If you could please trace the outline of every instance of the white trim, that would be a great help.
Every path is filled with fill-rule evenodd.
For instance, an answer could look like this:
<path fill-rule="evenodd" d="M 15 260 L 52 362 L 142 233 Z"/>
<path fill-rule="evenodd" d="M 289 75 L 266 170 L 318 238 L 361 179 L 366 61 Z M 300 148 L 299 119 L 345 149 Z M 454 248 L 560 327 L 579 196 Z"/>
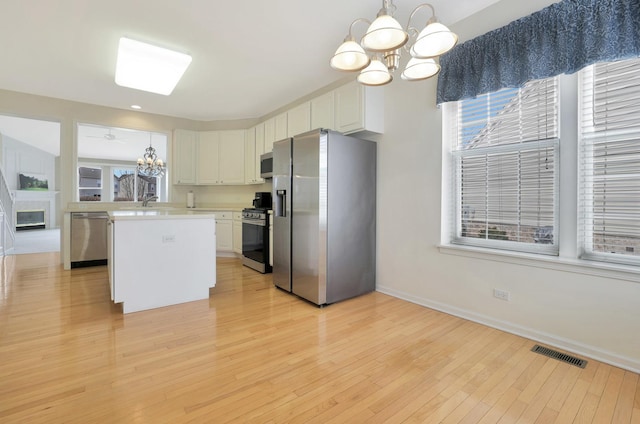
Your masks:
<path fill-rule="evenodd" d="M 377 286 L 376 291 L 432 309 L 481 324 L 542 343 L 586 357 L 640 374 L 640 360 L 623 356 L 591 346 L 526 327 L 519 326 L 505 321 L 495 319 L 488 316 L 419 297 L 390 288 Z"/>
<path fill-rule="evenodd" d="M 562 271 L 640 283 L 640 268 L 621 264 L 590 261 L 582 259 L 572 259 L 553 256 L 510 251 L 505 251 L 468 246 L 452 245 L 437 245 L 440 253 L 493 261 Z"/>

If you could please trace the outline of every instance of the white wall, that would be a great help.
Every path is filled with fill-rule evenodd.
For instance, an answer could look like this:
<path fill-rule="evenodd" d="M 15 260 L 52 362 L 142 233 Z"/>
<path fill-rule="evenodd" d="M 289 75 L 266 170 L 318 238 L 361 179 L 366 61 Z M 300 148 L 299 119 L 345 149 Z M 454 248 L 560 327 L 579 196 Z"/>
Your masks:
<path fill-rule="evenodd" d="M 18 173 L 38 174 L 43 175 L 48 182 L 49 190 L 55 190 L 56 184 L 56 168 L 55 170 L 56 156 L 20 141 L 7 136 L 2 136 L 2 148 L 3 152 L 2 157 L 3 170 L 8 186 L 10 190 L 19 190 L 19 184 Z"/>
<path fill-rule="evenodd" d="M 419 83 L 395 82 L 386 87 L 385 133 L 378 148 L 378 290 L 428 306 L 484 323 L 636 371 L 640 368 L 640 283 L 621 279 L 589 275 L 566 266 L 564 270 L 545 268 L 548 264 L 522 265 L 498 258 L 491 259 L 446 254 L 439 252 L 442 200 L 442 135 L 441 112 L 435 105 L 436 80 Z M 501 26 L 513 20 L 543 8 L 553 2 L 537 0 L 526 2 L 504 0 L 453 27 L 464 40 Z M 493 288 L 508 290 L 512 295 L 508 303 L 493 297 Z"/>

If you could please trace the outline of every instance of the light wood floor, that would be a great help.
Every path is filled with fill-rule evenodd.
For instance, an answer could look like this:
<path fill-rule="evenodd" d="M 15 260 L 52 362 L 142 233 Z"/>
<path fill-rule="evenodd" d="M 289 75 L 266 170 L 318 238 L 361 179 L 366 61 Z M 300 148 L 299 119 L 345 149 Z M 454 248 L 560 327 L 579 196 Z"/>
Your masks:
<path fill-rule="evenodd" d="M 235 258 L 218 261 L 218 283 L 209 300 L 125 315 L 109 301 L 106 267 L 62 270 L 57 252 L 3 257 L 0 278 L 0 423 L 216 423 L 237 422 L 260 423 L 515 423 L 640 423 L 640 389 L 638 375 L 591 360 L 585 370 L 529 352 L 534 342 L 378 293 L 369 294 L 320 309 L 272 287 L 271 279 L 241 266 Z"/>

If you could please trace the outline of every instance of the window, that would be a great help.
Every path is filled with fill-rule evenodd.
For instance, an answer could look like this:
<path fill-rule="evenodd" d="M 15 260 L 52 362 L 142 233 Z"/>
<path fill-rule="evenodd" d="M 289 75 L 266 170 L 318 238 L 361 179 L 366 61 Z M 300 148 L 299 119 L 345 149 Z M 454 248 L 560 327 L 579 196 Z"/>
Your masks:
<path fill-rule="evenodd" d="M 135 168 L 131 168 L 113 167 L 113 201 L 140 201 L 152 196 L 158 196 L 157 188 L 159 178 L 140 175 L 136 175 Z"/>
<path fill-rule="evenodd" d="M 640 58 L 622 61 L 592 65 L 582 71 L 580 112 L 581 148 L 581 173 L 580 188 L 581 210 L 581 232 L 584 258 L 626 263 L 640 264 L 640 100 Z"/>
<path fill-rule="evenodd" d="M 98 167 L 80 166 L 78 169 L 79 195 L 79 201 L 100 201 L 102 192 L 102 169 Z"/>
<path fill-rule="evenodd" d="M 156 196 L 160 202 L 168 201 L 169 168 L 163 177 L 148 177 L 136 174 L 136 159 L 141 156 L 150 145 L 154 147 L 159 157 L 167 164 L 167 147 L 168 143 L 167 134 L 122 128 L 110 127 L 82 123 L 77 125 L 78 149 L 78 200 L 83 201 L 141 201 L 148 197 Z"/>
<path fill-rule="evenodd" d="M 558 165 L 558 84 L 556 78 L 529 82 L 521 89 L 506 89 L 446 105 L 446 112 L 453 128 L 452 138 L 453 204 L 451 208 L 453 215 L 452 243 L 552 254 L 558 254 L 557 231 Z"/>

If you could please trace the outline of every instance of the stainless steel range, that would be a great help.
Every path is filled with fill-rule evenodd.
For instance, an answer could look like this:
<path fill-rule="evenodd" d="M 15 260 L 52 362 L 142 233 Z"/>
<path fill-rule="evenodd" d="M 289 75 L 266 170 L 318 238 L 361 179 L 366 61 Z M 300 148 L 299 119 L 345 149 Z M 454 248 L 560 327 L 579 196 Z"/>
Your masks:
<path fill-rule="evenodd" d="M 262 273 L 270 273 L 273 269 L 269 264 L 269 219 L 268 208 L 244 208 L 242 214 L 242 251 L 243 255 L 242 264 Z"/>

